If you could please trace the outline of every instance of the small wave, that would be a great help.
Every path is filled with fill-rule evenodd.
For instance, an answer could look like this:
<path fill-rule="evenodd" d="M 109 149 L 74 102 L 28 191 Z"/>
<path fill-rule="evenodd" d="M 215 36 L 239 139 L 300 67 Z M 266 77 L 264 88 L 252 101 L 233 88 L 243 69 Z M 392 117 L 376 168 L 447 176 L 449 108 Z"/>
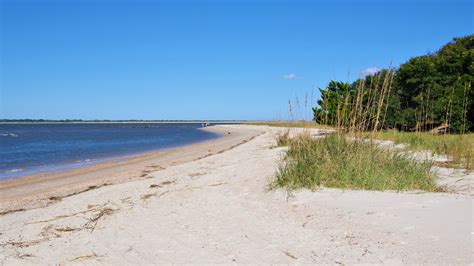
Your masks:
<path fill-rule="evenodd" d="M 12 173 L 22 171 L 25 169 L 12 169 L 5 172 L 8 173 Z"/>
<path fill-rule="evenodd" d="M 0 136 L 5 137 L 18 137 L 18 135 L 13 133 L 1 133 Z"/>
<path fill-rule="evenodd" d="M 93 160 L 89 159 L 85 159 L 83 160 L 77 160 L 74 162 L 79 163 L 90 162 Z"/>

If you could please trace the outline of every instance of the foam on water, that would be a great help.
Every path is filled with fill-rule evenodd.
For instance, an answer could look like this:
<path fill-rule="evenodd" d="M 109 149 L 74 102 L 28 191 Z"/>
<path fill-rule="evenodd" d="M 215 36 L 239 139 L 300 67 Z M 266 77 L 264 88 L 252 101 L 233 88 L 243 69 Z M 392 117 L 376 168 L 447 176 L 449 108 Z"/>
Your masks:
<path fill-rule="evenodd" d="M 1 133 L 0 136 L 5 137 L 18 137 L 18 135 L 13 133 Z"/>
<path fill-rule="evenodd" d="M 5 171 L 7 173 L 11 173 L 23 171 L 25 169 L 13 169 Z"/>

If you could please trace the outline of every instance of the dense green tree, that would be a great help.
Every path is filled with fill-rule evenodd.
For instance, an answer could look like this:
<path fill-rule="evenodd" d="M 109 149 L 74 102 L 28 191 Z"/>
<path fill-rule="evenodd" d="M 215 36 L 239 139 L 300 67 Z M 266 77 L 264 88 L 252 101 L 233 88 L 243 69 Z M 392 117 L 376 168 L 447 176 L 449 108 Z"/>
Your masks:
<path fill-rule="evenodd" d="M 359 79 L 351 84 L 337 81 L 330 81 L 325 89 L 320 89 L 321 99 L 317 101 L 318 107 L 313 107 L 314 116 L 314 120 L 319 123 L 333 125 L 350 130 L 350 129 L 365 130 L 382 127 L 387 118 L 385 114 L 389 111 L 387 102 L 395 102 L 394 106 L 398 105 L 397 99 L 388 97 L 390 93 L 389 89 L 393 74 L 392 70 L 384 70 L 372 76 L 368 76 L 364 79 Z"/>
<path fill-rule="evenodd" d="M 387 79 L 387 74 L 392 74 L 390 70 L 383 70 L 376 74 L 350 84 L 335 81 L 331 81 L 325 89 L 321 89 L 321 98 L 318 102 L 318 107 L 313 108 L 315 121 L 332 125 L 340 122 L 341 111 L 343 115 L 342 119 L 350 119 L 359 123 L 366 123 L 365 129 L 376 128 L 396 128 L 400 130 L 430 130 L 437 127 L 444 126 L 451 132 L 474 131 L 474 90 L 471 86 L 474 82 L 474 34 L 461 38 L 456 38 L 435 53 L 412 58 L 402 65 L 393 73 L 393 79 Z M 389 83 L 389 88 L 383 87 Z M 342 126 L 349 126 L 346 122 Z"/>
<path fill-rule="evenodd" d="M 320 108 L 313 108 L 314 116 L 314 120 L 318 122 L 318 123 L 334 125 L 339 121 L 348 119 L 348 115 L 350 112 L 350 107 L 348 102 L 352 97 L 355 92 L 355 88 L 351 84 L 337 81 L 330 81 L 325 89 L 320 89 L 321 97 L 317 102 Z"/>

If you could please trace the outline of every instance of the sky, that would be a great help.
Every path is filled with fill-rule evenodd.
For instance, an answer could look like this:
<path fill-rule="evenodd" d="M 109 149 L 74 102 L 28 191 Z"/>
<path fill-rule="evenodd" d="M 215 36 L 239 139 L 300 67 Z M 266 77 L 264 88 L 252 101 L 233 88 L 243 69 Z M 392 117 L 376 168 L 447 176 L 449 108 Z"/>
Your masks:
<path fill-rule="evenodd" d="M 353 1 L 272 1 L 268 0 L 174 1 L 141 1 L 81 0 L 48 1 L 0 0 L 0 63 L 0 119 L 225 119 L 266 120 L 288 118 L 288 99 L 300 119 L 311 119 L 309 106 L 315 104 L 319 88 L 323 88 L 332 79 L 351 81 L 390 65 L 397 66 L 412 57 L 434 52 L 453 38 L 474 33 L 474 2 L 453 0 Z M 306 93 L 310 102 L 305 104 Z"/>

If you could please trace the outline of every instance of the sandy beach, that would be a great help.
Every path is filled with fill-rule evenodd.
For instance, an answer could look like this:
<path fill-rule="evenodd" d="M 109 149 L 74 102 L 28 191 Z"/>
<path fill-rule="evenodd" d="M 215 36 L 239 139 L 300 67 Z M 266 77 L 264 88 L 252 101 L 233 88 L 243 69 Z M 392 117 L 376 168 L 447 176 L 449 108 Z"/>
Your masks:
<path fill-rule="evenodd" d="M 0 181 L 0 213 L 29 209 L 44 206 L 65 197 L 103 186 L 150 177 L 149 173 L 169 166 L 202 158 L 221 152 L 248 141 L 262 132 L 257 130 L 244 130 L 237 128 L 210 127 L 201 129 L 221 134 L 221 138 L 215 140 L 202 142 L 178 148 L 147 153 L 127 157 L 122 160 L 113 160 L 68 171 L 35 174 L 13 179 Z"/>
<path fill-rule="evenodd" d="M 380 263 L 473 264 L 474 214 L 472 188 L 473 173 L 448 172 L 439 182 L 449 186 L 462 178 L 463 190 L 457 192 L 454 185 L 451 193 L 353 191 L 323 188 L 316 191 L 300 190 L 290 194 L 283 189 L 269 190 L 268 186 L 274 177 L 278 164 L 285 152 L 285 147 L 276 147 L 274 137 L 280 129 L 261 126 L 235 125 L 220 125 L 208 129 L 225 134 L 223 138 L 167 151 L 143 155 L 126 161 L 103 164 L 54 175 L 34 176 L 0 183 L 0 263 L 6 265 L 29 264 L 121 264 L 198 263 L 322 263 L 335 264 Z"/>

